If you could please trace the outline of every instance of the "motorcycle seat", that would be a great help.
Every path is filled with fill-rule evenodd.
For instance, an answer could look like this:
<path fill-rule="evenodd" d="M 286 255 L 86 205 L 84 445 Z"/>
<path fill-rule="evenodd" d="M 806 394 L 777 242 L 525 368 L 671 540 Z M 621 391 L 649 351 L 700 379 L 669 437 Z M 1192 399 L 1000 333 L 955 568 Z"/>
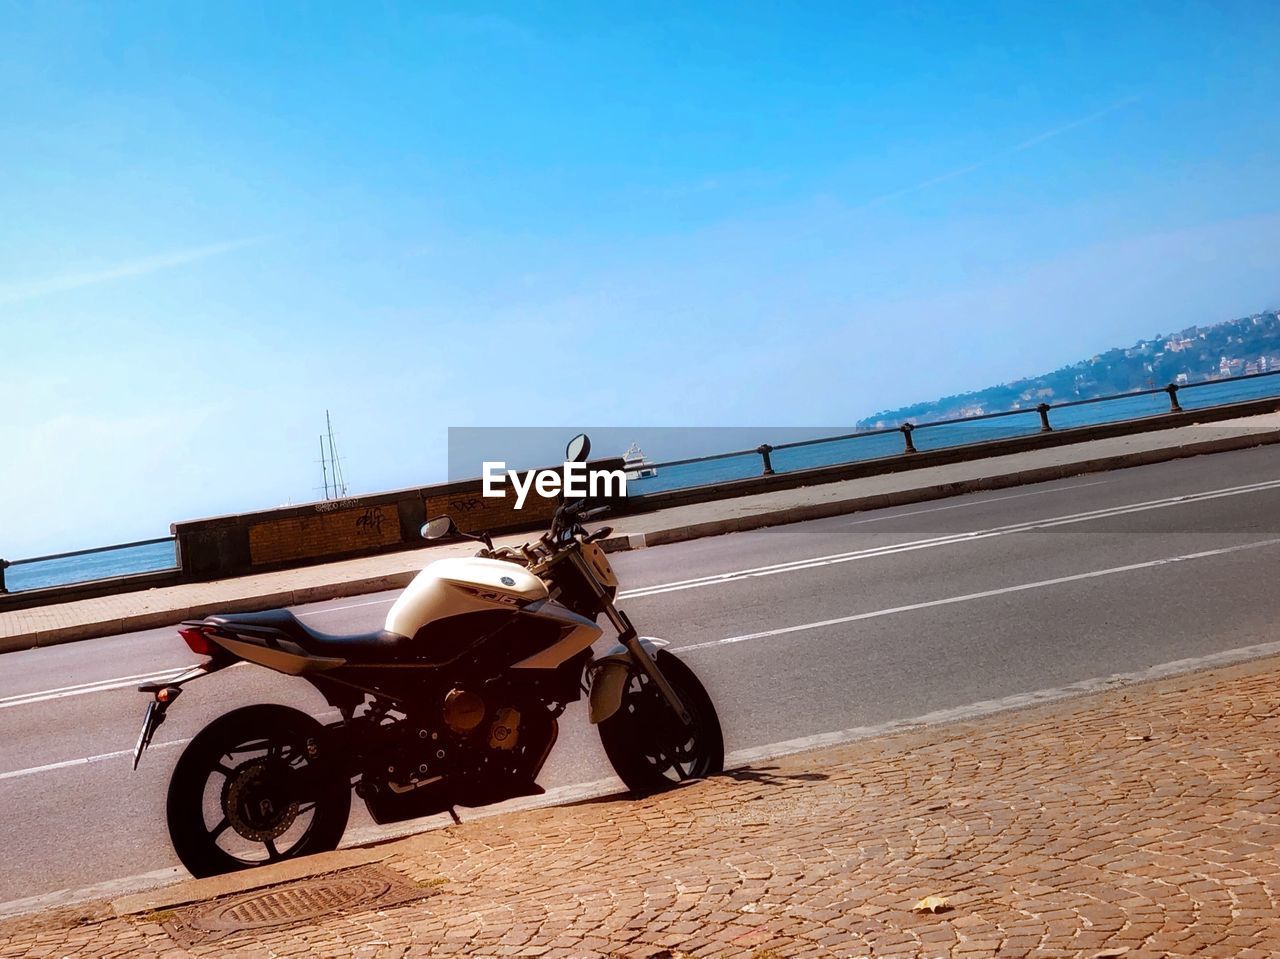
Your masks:
<path fill-rule="evenodd" d="M 213 615 L 205 618 L 204 622 L 242 635 L 270 642 L 273 639 L 286 638 L 306 652 L 319 656 L 334 657 L 355 661 L 390 661 L 399 659 L 408 653 L 409 642 L 404 636 L 383 630 L 354 634 L 327 634 L 311 628 L 286 609 L 275 609 L 260 612 Z"/>

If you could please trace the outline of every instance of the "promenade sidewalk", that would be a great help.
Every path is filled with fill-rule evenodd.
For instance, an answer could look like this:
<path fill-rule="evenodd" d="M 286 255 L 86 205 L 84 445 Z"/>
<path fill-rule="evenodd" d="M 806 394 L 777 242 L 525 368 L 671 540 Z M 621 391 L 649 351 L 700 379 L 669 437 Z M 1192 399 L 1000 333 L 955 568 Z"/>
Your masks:
<path fill-rule="evenodd" d="M 992 489 L 1280 441 L 1280 413 L 1188 426 L 959 463 L 685 506 L 616 519 L 610 549 L 631 549 L 944 497 L 984 489 Z M 218 611 L 247 611 L 362 594 L 403 587 L 426 563 L 443 555 L 474 553 L 472 544 L 455 544 L 217 581 L 166 587 L 26 609 L 0 611 L 0 652 L 165 626 Z M 523 543 L 529 534 L 500 539 L 500 542 Z"/>
<path fill-rule="evenodd" d="M 950 725 L 936 726 L 773 760 L 646 800 L 617 798 L 477 820 L 373 847 L 359 866 L 206 902 L 211 879 L 112 903 L 94 903 L 0 921 L 0 957 L 154 957 L 411 959 L 432 956 L 491 956 L 781 959 L 787 957 L 1201 957 L 1263 959 L 1280 953 L 1280 660 L 1268 659 Z M 330 903 L 318 916 L 290 922 L 277 915 L 288 904 Z M 931 895 L 946 899 L 939 912 L 912 910 Z"/>

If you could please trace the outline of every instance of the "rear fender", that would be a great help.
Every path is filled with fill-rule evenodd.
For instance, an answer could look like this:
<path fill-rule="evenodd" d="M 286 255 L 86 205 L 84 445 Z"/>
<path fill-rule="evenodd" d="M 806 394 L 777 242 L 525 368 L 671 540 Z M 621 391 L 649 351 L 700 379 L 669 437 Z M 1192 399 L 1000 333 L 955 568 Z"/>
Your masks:
<path fill-rule="evenodd" d="M 205 676 L 234 664 L 238 659 L 223 652 L 223 655 L 214 655 L 203 663 L 193 665 L 177 675 L 167 679 L 151 681 L 138 686 L 138 691 L 155 694 L 163 689 L 179 689 L 186 683 Z"/>
<path fill-rule="evenodd" d="M 176 676 L 156 680 L 139 685 L 137 690 L 149 694 L 153 697 L 146 710 L 142 728 L 133 753 L 133 770 L 137 768 L 141 755 L 150 744 L 156 730 L 165 720 L 168 708 L 177 700 L 186 683 L 203 677 L 234 664 L 237 660 L 221 649 L 203 663 L 191 666 Z"/>
<path fill-rule="evenodd" d="M 606 720 L 616 713 L 621 704 L 623 692 L 634 664 L 625 645 L 619 644 L 612 648 L 602 657 L 593 661 L 589 668 L 590 679 L 590 722 L 597 724 Z M 669 645 L 667 641 L 652 637 L 639 637 L 640 644 L 652 658 L 660 649 Z"/>

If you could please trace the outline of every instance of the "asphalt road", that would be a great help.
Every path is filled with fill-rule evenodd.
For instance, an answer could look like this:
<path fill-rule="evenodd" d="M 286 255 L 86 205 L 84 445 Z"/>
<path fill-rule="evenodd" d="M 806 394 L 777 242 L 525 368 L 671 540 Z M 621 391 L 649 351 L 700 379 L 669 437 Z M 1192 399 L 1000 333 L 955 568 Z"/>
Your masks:
<path fill-rule="evenodd" d="M 643 633 L 666 638 L 702 676 L 719 706 L 729 751 L 759 750 L 777 744 L 1273 641 L 1280 616 L 1280 448 L 1266 447 L 614 555 L 625 592 L 620 602 Z M 128 759 L 145 704 L 136 678 L 196 661 L 171 628 L 0 656 L 0 913 L 14 910 L 13 901 L 101 883 L 100 895 L 179 874 L 164 828 L 165 785 L 184 742 L 219 713 L 252 702 L 281 702 L 322 714 L 327 704 L 301 682 L 244 665 L 189 686 L 136 773 Z M 560 740 L 540 780 L 549 790 L 609 780 L 611 772 L 581 703 L 562 716 Z M 330 633 L 378 628 L 395 593 L 383 593 L 296 608 L 313 625 Z M 348 842 L 425 827 L 431 820 L 383 831 L 355 804 Z"/>

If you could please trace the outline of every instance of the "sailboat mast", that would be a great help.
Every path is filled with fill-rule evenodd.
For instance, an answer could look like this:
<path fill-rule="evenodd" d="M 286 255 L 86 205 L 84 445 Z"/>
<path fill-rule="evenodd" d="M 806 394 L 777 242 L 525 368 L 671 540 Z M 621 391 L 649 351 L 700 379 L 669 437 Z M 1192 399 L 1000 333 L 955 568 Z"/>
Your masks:
<path fill-rule="evenodd" d="M 329 491 L 328 472 L 327 466 L 324 434 L 319 437 L 320 443 L 321 459 L 322 471 L 324 483 L 324 496 L 326 501 L 330 499 Z"/>
<path fill-rule="evenodd" d="M 333 482 L 334 498 L 345 497 L 348 493 L 342 471 L 340 458 L 337 453 L 330 416 L 330 412 L 326 409 L 326 423 L 328 434 L 329 451 L 334 478 Z"/>

